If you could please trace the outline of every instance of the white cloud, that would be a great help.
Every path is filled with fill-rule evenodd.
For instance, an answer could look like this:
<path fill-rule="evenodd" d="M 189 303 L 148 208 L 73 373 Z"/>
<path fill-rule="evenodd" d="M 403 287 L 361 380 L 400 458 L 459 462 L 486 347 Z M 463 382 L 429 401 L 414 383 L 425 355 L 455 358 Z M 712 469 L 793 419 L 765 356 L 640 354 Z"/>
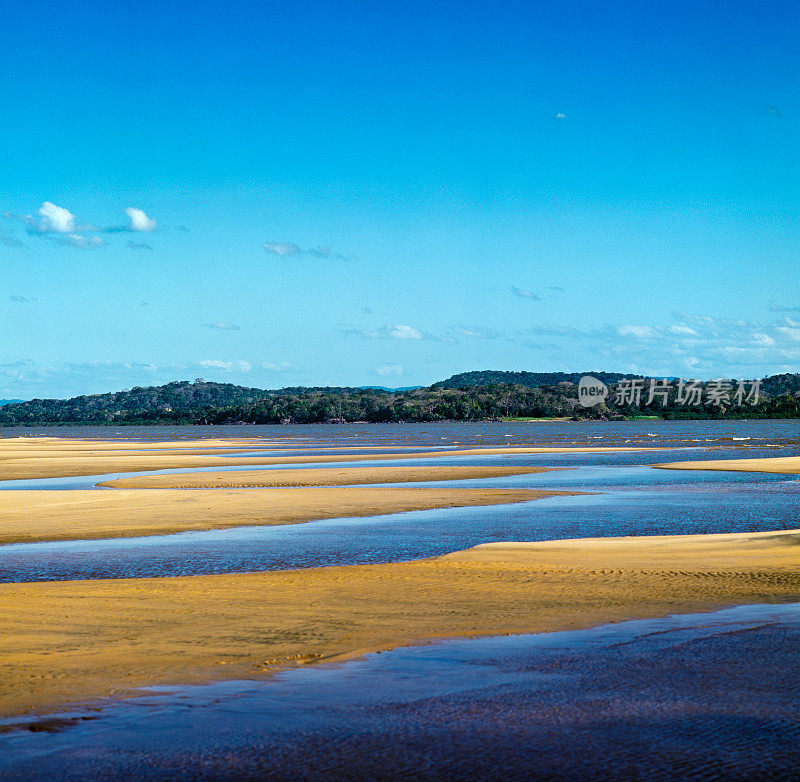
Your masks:
<path fill-rule="evenodd" d="M 263 370 L 273 372 L 283 372 L 295 369 L 294 365 L 289 362 L 284 361 L 279 363 L 266 362 L 262 362 L 261 367 Z"/>
<path fill-rule="evenodd" d="M 570 356 L 570 364 L 562 368 L 574 370 L 602 366 L 618 371 L 632 371 L 634 365 L 651 376 L 685 376 L 688 371 L 703 377 L 754 377 L 796 371 L 800 363 L 800 318 L 784 317 L 773 323 L 699 316 L 684 312 L 674 314 L 672 323 L 613 324 L 582 330 L 570 326 L 552 325 L 535 326 L 509 334 L 509 339 L 537 351 L 546 351 L 542 357 L 551 367 L 558 368 L 564 356 Z M 536 338 L 531 343 L 524 340 L 532 335 Z"/>
<path fill-rule="evenodd" d="M 303 251 L 301 249 L 297 244 L 291 243 L 273 243 L 267 242 L 263 244 L 265 251 L 281 256 L 291 256 L 299 254 Z"/>
<path fill-rule="evenodd" d="M 650 326 L 626 325 L 617 327 L 617 333 L 621 336 L 633 337 L 639 339 L 649 339 L 657 336 L 657 334 Z"/>
<path fill-rule="evenodd" d="M 380 376 L 398 376 L 402 375 L 403 371 L 402 365 L 394 364 L 387 364 L 376 367 L 376 373 Z"/>
<path fill-rule="evenodd" d="M 143 210 L 137 208 L 129 207 L 124 210 L 128 218 L 127 230 L 137 232 L 153 232 L 157 227 L 157 221 L 147 216 Z"/>
<path fill-rule="evenodd" d="M 793 327 L 787 326 L 779 326 L 775 330 L 794 341 L 800 341 L 800 328 Z"/>
<path fill-rule="evenodd" d="M 340 326 L 339 330 L 347 336 L 359 336 L 371 339 L 423 340 L 439 341 L 440 337 L 427 333 L 425 333 L 409 325 L 401 324 L 389 325 L 374 329 Z"/>
<path fill-rule="evenodd" d="M 678 335 L 695 335 L 698 333 L 696 331 L 687 325 L 683 324 L 676 324 L 669 327 L 670 333 Z"/>
<path fill-rule="evenodd" d="M 216 369 L 228 372 L 237 372 L 246 373 L 251 371 L 252 367 L 249 362 L 242 360 L 227 361 L 215 360 L 202 360 L 196 363 L 200 367 L 207 369 Z"/>
<path fill-rule="evenodd" d="M 388 327 L 388 332 L 390 337 L 395 339 L 410 340 L 418 340 L 423 338 L 423 334 L 417 329 L 407 325 L 400 324 Z"/>
<path fill-rule="evenodd" d="M 489 328 L 478 326 L 452 326 L 452 331 L 461 337 L 479 339 L 493 339 L 498 338 L 503 335 L 499 332 Z"/>
<path fill-rule="evenodd" d="M 335 252 L 329 247 L 324 245 L 313 247 L 302 247 L 295 243 L 291 242 L 267 242 L 262 245 L 267 252 L 283 257 L 303 255 L 319 259 L 334 259 L 348 261 L 353 259 L 353 256 L 346 255 L 341 253 Z"/>
<path fill-rule="evenodd" d="M 216 322 L 212 323 L 206 324 L 207 328 L 217 330 L 232 331 L 236 331 L 241 330 L 239 326 L 231 323 L 225 322 Z"/>
<path fill-rule="evenodd" d="M 103 246 L 105 242 L 101 237 L 95 236 L 87 236 L 71 233 L 61 238 L 60 243 L 69 246 L 83 249 L 94 248 Z"/>
<path fill-rule="evenodd" d="M 567 117 L 567 113 L 559 112 L 554 115 L 554 118 L 559 120 L 564 119 Z"/>
<path fill-rule="evenodd" d="M 58 206 L 48 201 L 44 201 L 38 210 L 39 219 L 34 221 L 34 230 L 39 233 L 51 233 L 72 234 L 75 230 L 75 218 L 73 214 L 66 209 Z"/>

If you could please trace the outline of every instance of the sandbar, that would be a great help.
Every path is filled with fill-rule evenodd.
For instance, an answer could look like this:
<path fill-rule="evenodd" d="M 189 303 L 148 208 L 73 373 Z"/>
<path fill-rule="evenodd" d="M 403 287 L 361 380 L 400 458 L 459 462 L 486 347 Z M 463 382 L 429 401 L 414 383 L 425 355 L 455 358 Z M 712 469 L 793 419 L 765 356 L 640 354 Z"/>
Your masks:
<path fill-rule="evenodd" d="M 164 489 L 229 488 L 323 486 L 335 486 L 477 479 L 514 476 L 548 471 L 548 468 L 522 467 L 437 465 L 429 466 L 405 465 L 386 466 L 257 470 L 133 476 L 99 483 L 98 486 L 112 488 L 155 488 Z"/>
<path fill-rule="evenodd" d="M 787 457 L 775 457 L 759 458 L 677 462 L 651 465 L 660 469 L 698 470 L 729 471 L 756 472 L 786 474 L 800 474 L 800 456 L 791 456 Z"/>
<path fill-rule="evenodd" d="M 516 503 L 569 492 L 546 492 L 521 489 L 398 487 L 310 487 L 303 488 L 204 489 L 192 490 L 40 490 L 3 492 L 0 508 L 0 544 L 85 539 L 132 537 L 245 526 L 290 524 L 320 519 L 376 515 L 437 508 Z"/>
<path fill-rule="evenodd" d="M 490 544 L 441 557 L 414 562 L 206 576 L 10 584 L 0 584 L 0 716 L 48 712 L 75 702 L 131 694 L 132 688 L 152 684 L 205 682 L 218 679 L 263 677 L 280 668 L 317 661 L 344 659 L 369 652 L 444 638 L 584 628 L 604 623 L 684 612 L 706 611 L 742 603 L 790 602 L 800 600 L 799 530 L 748 534 L 597 539 L 519 544 Z"/>

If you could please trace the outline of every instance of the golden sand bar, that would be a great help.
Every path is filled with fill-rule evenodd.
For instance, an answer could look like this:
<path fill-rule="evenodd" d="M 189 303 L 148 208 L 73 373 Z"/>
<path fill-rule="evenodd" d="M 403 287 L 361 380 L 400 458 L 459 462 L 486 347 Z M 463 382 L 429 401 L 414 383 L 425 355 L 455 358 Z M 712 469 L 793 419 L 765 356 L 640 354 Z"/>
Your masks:
<path fill-rule="evenodd" d="M 548 471 L 548 468 L 483 466 L 438 466 L 395 465 L 372 467 L 283 469 L 213 472 L 136 476 L 98 483 L 100 487 L 121 488 L 173 488 L 177 489 L 330 486 L 459 480 L 514 476 Z"/>
<path fill-rule="evenodd" d="M 662 469 L 733 471 L 755 472 L 789 474 L 800 474 L 800 455 L 791 457 L 759 458 L 701 461 L 689 461 L 650 465 Z"/>
<path fill-rule="evenodd" d="M 0 584 L 0 715 L 47 712 L 71 702 L 129 693 L 136 686 L 265 676 L 277 668 L 313 661 L 338 659 L 439 638 L 583 628 L 609 622 L 715 609 L 735 604 L 800 600 L 799 531 L 723 535 L 596 539 L 519 544 L 490 544 L 438 558 L 405 563 L 175 578 Z"/>
<path fill-rule="evenodd" d="M 65 441 L 64 446 L 53 447 L 52 440 L 41 446 L 37 438 L 28 440 L 0 440 L 0 480 L 96 475 L 117 472 L 135 472 L 165 469 L 257 465 L 371 461 L 439 458 L 447 456 L 504 455 L 532 453 L 588 453 L 647 449 L 515 447 L 479 448 L 411 453 L 371 453 L 343 455 L 325 454 L 282 456 L 238 456 L 234 459 L 214 452 L 205 453 L 202 448 L 203 441 L 147 444 L 153 452 L 142 453 L 142 444 L 138 443 L 127 448 L 103 447 L 102 440 Z M 209 440 L 207 447 L 230 448 L 241 453 L 252 449 L 264 451 L 271 445 L 251 440 Z"/>
<path fill-rule="evenodd" d="M 73 490 L 9 491 L 3 493 L 0 505 L 0 544 L 65 540 L 131 537 L 244 526 L 289 524 L 319 519 L 376 515 L 428 509 L 514 503 L 567 493 L 509 489 L 381 487 L 316 487 L 308 488 L 162 490 Z"/>

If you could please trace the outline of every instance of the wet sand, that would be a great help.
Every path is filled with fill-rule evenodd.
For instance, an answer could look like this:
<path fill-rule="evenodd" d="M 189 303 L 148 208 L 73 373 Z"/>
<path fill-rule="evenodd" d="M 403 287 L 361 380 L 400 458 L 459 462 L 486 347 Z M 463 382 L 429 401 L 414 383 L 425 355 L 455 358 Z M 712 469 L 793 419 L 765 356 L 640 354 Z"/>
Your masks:
<path fill-rule="evenodd" d="M 800 456 L 793 456 L 789 457 L 763 458 L 720 460 L 702 461 L 688 461 L 650 465 L 660 469 L 733 471 L 774 473 L 783 474 L 800 474 Z"/>
<path fill-rule="evenodd" d="M 434 466 L 394 465 L 390 466 L 368 467 L 257 470 L 136 476 L 101 482 L 98 486 L 110 488 L 167 489 L 282 487 L 331 486 L 480 479 L 546 472 L 550 469 L 526 466 L 518 467 L 438 465 Z"/>
<path fill-rule="evenodd" d="M 382 487 L 311 487 L 295 488 L 166 490 L 158 491 L 123 489 L 110 491 L 88 490 L 40 490 L 3 492 L 0 507 L 0 544 L 69 540 L 100 539 L 157 535 L 245 526 L 290 524 L 320 519 L 366 516 L 439 508 L 515 503 L 566 493 L 513 489 Z"/>
<path fill-rule="evenodd" d="M 800 657 L 800 604 L 773 604 L 604 625 L 581 631 L 461 640 L 397 649 L 341 665 L 307 666 L 284 672 L 270 681 L 237 681 L 168 689 L 70 714 L 17 718 L 0 725 L 0 779 L 84 782 L 88 779 L 163 780 L 377 780 L 391 778 L 436 780 L 481 779 L 520 782 L 564 780 L 791 780 L 800 766 L 800 683 L 785 661 Z"/>
<path fill-rule="evenodd" d="M 800 600 L 800 576 L 797 559 L 800 531 L 724 535 L 596 539 L 534 543 L 492 543 L 434 559 L 403 563 L 193 577 L 0 584 L 0 714 L 43 713 L 75 701 L 126 694 L 135 686 L 264 676 L 279 668 L 317 661 L 349 658 L 374 651 L 441 638 L 585 628 L 602 623 L 708 610 L 736 604 L 788 602 Z"/>

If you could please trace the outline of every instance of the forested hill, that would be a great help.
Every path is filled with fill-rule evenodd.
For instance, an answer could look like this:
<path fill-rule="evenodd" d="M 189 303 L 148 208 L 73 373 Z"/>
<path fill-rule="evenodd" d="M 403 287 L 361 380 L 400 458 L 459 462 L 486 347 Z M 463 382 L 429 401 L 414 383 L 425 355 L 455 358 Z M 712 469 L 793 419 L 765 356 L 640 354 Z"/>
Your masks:
<path fill-rule="evenodd" d="M 772 396 L 776 396 L 788 394 L 793 395 L 800 393 L 800 374 L 791 374 L 788 373 L 771 376 L 763 379 L 761 386 L 762 391 L 766 394 Z"/>
<path fill-rule="evenodd" d="M 676 383 L 656 399 L 649 398 L 650 380 L 634 376 L 602 372 L 587 373 L 604 380 L 610 388 L 607 399 L 588 409 L 579 405 L 577 384 L 582 374 L 510 372 L 477 372 L 460 375 L 427 388 L 386 390 L 381 388 L 301 387 L 267 390 L 199 380 L 175 382 L 160 386 L 58 400 L 33 400 L 0 406 L 0 426 L 103 424 L 216 424 L 249 423 L 264 424 L 344 422 L 354 421 L 387 422 L 456 420 L 494 420 L 502 418 L 527 418 L 622 419 L 645 415 L 671 419 L 700 418 L 800 418 L 800 374 L 784 374 L 761 379 L 758 404 L 735 403 L 736 381 L 728 381 L 725 399 L 719 402 L 718 383 L 707 381 L 698 385 L 694 403 L 682 398 Z M 637 386 L 638 394 L 620 393 L 626 387 Z M 467 377 L 474 385 L 449 387 L 460 382 Z M 496 377 L 515 382 L 490 382 Z"/>
<path fill-rule="evenodd" d="M 467 372 L 454 375 L 447 379 L 433 384 L 430 388 L 459 389 L 498 384 L 510 384 L 533 388 L 545 386 L 556 385 L 563 382 L 577 384 L 583 375 L 590 375 L 600 380 L 607 385 L 615 384 L 622 379 L 643 377 L 639 375 L 624 374 L 598 371 L 579 373 L 554 372 L 550 373 L 520 371 L 522 372 L 484 370 Z"/>
<path fill-rule="evenodd" d="M 230 384 L 199 381 L 184 381 L 172 382 L 162 386 L 139 387 L 112 393 L 80 396 L 65 400 L 37 399 L 0 406 L 0 425 L 27 425 L 43 423 L 112 423 L 187 422 L 199 410 L 207 408 L 221 408 L 252 403 L 269 395 L 269 391 Z"/>

